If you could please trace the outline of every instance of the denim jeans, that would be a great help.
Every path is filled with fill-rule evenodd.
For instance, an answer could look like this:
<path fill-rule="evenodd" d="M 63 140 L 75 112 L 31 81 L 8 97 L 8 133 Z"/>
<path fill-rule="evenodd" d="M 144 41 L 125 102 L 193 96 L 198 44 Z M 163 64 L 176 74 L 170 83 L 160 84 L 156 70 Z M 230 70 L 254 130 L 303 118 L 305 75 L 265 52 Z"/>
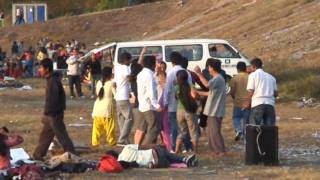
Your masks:
<path fill-rule="evenodd" d="M 178 134 L 177 117 L 177 113 L 175 112 L 169 112 L 169 117 L 170 129 L 170 133 L 172 145 L 172 149 L 175 150 L 176 145 L 176 141 Z M 183 139 L 184 145 L 186 150 L 192 150 L 192 146 L 190 134 L 188 132 L 188 134 L 184 140 Z"/>
<path fill-rule="evenodd" d="M 275 125 L 276 116 L 275 114 L 275 110 L 274 106 L 266 104 L 262 104 L 252 108 L 250 118 L 250 123 L 258 125 Z"/>
<path fill-rule="evenodd" d="M 164 146 L 158 145 L 155 148 L 156 151 L 158 156 L 158 168 L 167 168 L 173 163 L 183 163 L 183 157 L 169 152 Z"/>
<path fill-rule="evenodd" d="M 249 123 L 250 109 L 243 109 L 240 107 L 235 106 L 233 110 L 233 124 L 235 131 L 240 133 L 244 133 L 246 125 L 247 124 Z"/>

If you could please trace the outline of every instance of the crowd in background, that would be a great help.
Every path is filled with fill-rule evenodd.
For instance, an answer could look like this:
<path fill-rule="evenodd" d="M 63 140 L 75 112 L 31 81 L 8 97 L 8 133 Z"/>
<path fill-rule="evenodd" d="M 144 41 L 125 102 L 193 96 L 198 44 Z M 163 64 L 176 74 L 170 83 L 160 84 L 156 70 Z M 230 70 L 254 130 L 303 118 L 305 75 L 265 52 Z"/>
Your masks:
<path fill-rule="evenodd" d="M 5 76 L 10 76 L 18 79 L 21 78 L 40 77 L 37 71 L 39 67 L 39 64 L 43 59 L 48 58 L 52 59 L 56 65 L 55 69 L 67 69 L 67 65 L 66 61 L 72 54 L 73 49 L 77 49 L 80 55 L 87 53 L 86 45 L 74 40 L 63 42 L 59 40 L 58 41 L 54 41 L 47 38 L 43 38 L 34 46 L 26 46 L 23 41 L 14 41 L 11 46 L 11 54 L 7 53 L 0 48 L 0 65 L 1 69 L 0 78 L 2 78 Z"/>

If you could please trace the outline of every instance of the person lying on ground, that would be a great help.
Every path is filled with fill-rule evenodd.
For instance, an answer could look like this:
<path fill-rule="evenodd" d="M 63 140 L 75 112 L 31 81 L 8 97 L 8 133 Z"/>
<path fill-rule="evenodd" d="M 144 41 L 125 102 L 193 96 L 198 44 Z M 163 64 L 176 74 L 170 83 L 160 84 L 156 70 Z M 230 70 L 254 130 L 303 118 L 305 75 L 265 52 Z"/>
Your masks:
<path fill-rule="evenodd" d="M 195 167 L 198 165 L 198 161 L 195 154 L 188 156 L 183 157 L 169 152 L 164 146 L 160 145 L 141 145 L 132 144 L 124 146 L 124 147 L 122 151 L 117 158 L 119 162 L 126 162 L 130 163 L 135 162 L 140 166 L 138 167 L 159 168 L 166 168 L 170 167 L 170 164 L 177 163 L 183 163 L 185 164 L 189 167 Z"/>

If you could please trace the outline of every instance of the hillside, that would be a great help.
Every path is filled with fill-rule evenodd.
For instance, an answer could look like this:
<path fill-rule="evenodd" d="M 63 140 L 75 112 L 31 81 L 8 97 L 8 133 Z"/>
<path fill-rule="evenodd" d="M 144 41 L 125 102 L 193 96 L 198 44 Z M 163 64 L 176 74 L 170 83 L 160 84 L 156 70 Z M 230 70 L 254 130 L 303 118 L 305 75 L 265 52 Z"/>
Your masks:
<path fill-rule="evenodd" d="M 190 0 L 182 7 L 177 5 L 177 0 L 167 0 L 133 7 L 76 16 L 65 17 L 51 20 L 44 24 L 26 25 L 18 27 L 8 27 L 0 30 L 0 45 L 8 49 L 12 40 L 21 40 L 34 43 L 41 37 L 50 37 L 54 39 L 69 39 L 74 38 L 90 44 L 99 41 L 112 41 L 154 39 L 199 38 L 216 38 L 227 39 L 237 46 L 249 57 L 260 56 L 266 62 L 268 69 L 276 75 L 281 84 L 281 89 L 286 95 L 303 96 L 320 96 L 318 72 L 320 56 L 320 1 L 316 0 L 218 0 Z"/>

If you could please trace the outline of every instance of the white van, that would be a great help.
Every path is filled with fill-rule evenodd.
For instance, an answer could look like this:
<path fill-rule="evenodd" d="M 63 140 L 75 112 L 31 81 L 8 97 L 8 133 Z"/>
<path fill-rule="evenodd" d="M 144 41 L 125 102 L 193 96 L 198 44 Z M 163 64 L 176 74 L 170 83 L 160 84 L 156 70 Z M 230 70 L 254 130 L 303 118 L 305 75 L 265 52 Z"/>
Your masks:
<path fill-rule="evenodd" d="M 189 60 L 189 64 L 188 69 L 192 70 L 197 65 L 204 69 L 208 58 L 213 58 L 221 60 L 222 64 L 222 68 L 225 70 L 227 75 L 231 77 L 237 74 L 236 66 L 239 61 L 242 61 L 249 65 L 248 59 L 243 56 L 237 49 L 230 45 L 227 41 L 218 39 L 188 39 L 184 40 L 169 40 L 147 41 L 126 42 L 112 43 L 103 46 L 92 50 L 84 56 L 87 57 L 92 53 L 102 52 L 104 59 L 104 63 L 108 63 L 117 64 L 120 54 L 124 52 L 128 52 L 132 55 L 133 59 L 139 58 L 141 52 L 144 47 L 147 47 L 147 53 L 144 55 L 151 55 L 155 56 L 158 60 L 162 60 L 166 62 L 169 70 L 172 68 L 169 57 L 172 51 L 176 51 L 181 53 L 185 57 Z"/>

